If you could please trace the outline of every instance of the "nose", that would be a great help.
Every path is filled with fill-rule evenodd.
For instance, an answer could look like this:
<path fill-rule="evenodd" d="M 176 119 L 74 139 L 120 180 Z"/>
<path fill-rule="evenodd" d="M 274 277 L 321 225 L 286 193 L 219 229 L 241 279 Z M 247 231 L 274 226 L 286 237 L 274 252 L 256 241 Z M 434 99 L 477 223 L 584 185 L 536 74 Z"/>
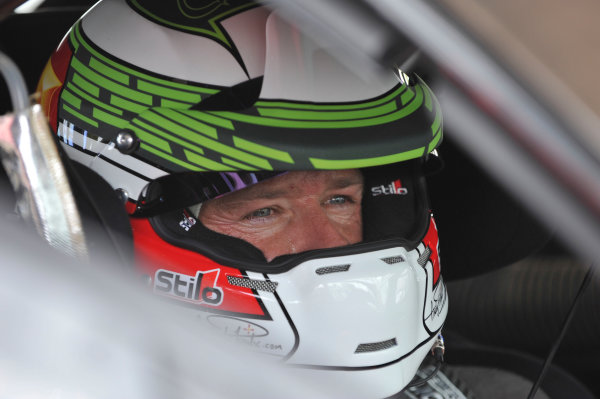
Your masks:
<path fill-rule="evenodd" d="M 295 221 L 288 238 L 291 248 L 291 253 L 297 253 L 310 250 L 330 248 L 348 245 L 360 241 L 360 239 L 356 239 L 358 230 L 362 233 L 360 224 L 357 220 L 356 225 L 342 225 L 329 218 L 326 212 L 321 209 L 307 209 L 303 214 L 299 215 Z"/>

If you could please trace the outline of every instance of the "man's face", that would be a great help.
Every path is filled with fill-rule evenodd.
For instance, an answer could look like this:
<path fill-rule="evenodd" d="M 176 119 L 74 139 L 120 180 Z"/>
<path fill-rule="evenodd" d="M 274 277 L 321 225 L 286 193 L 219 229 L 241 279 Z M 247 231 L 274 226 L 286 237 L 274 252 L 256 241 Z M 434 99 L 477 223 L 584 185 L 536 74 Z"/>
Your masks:
<path fill-rule="evenodd" d="M 328 248 L 352 244 L 362 241 L 361 203 L 363 188 L 363 176 L 358 170 L 345 170 L 341 171 L 293 171 L 244 189 L 204 203 L 200 211 L 199 219 L 208 228 L 219 233 L 239 238 L 251 243 L 262 251 L 268 261 L 280 255 L 296 253 L 313 249 Z"/>

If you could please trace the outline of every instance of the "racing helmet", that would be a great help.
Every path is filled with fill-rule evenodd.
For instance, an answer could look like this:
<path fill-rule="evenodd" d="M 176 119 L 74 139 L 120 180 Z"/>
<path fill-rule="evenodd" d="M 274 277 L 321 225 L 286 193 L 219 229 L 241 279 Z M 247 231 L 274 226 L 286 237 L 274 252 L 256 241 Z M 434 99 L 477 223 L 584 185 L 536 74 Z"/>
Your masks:
<path fill-rule="evenodd" d="M 345 65 L 332 51 L 283 19 L 277 11 L 246 0 L 203 2 L 151 0 L 102 0 L 77 21 L 52 55 L 38 84 L 42 106 L 68 157 L 102 176 L 121 197 L 130 216 L 138 272 L 147 277 L 154 292 L 184 307 L 199 320 L 313 378 L 339 387 L 340 396 L 386 397 L 401 391 L 412 379 L 441 332 L 448 306 L 446 289 L 440 271 L 437 230 L 427 199 L 424 168 L 442 138 L 442 116 L 436 97 L 420 78 L 397 70 L 366 77 Z M 295 170 L 338 170 L 358 169 L 365 179 L 362 206 L 363 240 L 355 244 L 282 255 L 268 261 L 260 250 L 246 241 L 209 230 L 199 221 L 197 209 L 207 201 Z"/>

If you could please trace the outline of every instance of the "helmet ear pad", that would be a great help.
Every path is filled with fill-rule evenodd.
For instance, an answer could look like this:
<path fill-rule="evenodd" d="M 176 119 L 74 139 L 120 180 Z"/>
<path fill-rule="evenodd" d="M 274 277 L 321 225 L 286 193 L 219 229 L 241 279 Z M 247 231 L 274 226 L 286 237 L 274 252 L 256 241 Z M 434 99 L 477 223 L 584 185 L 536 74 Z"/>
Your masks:
<path fill-rule="evenodd" d="M 430 211 L 427 197 L 425 180 L 422 170 L 422 161 L 417 160 L 393 164 L 362 169 L 364 180 L 364 190 L 362 203 L 363 223 L 363 241 L 375 241 L 394 238 L 399 238 L 410 241 L 417 241 L 423 238 L 428 228 Z"/>

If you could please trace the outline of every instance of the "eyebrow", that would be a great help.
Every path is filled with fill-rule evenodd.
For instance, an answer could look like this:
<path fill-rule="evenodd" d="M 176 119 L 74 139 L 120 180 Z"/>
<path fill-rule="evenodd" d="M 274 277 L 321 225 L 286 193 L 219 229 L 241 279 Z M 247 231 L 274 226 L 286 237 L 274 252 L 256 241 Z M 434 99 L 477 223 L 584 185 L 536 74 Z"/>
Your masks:
<path fill-rule="evenodd" d="M 277 187 L 273 188 L 256 186 L 251 188 L 242 198 L 232 198 L 228 205 L 228 206 L 235 207 L 240 206 L 245 203 L 255 200 L 262 200 L 260 199 L 268 200 L 277 198 L 285 195 L 289 192 L 286 189 Z M 356 185 L 363 184 L 362 177 L 349 177 L 345 176 L 333 180 L 329 189 L 332 190 L 337 190 Z"/>
<path fill-rule="evenodd" d="M 273 199 L 281 196 L 286 194 L 286 190 L 280 189 L 271 189 L 257 188 L 251 192 L 243 201 L 249 201 L 259 199 Z"/>
<path fill-rule="evenodd" d="M 259 199 L 273 199 L 281 196 L 286 194 L 288 192 L 284 189 L 277 188 L 273 189 L 270 189 L 256 186 L 251 192 L 249 192 L 247 197 L 242 201 L 249 201 Z M 339 177 L 341 178 L 334 179 L 330 188 L 330 190 L 336 190 L 341 189 L 355 185 L 363 184 L 363 179 L 354 177 Z"/>
<path fill-rule="evenodd" d="M 359 184 L 364 184 L 364 182 L 362 178 L 350 177 L 342 177 L 344 178 L 339 178 L 334 180 L 333 182 L 332 189 L 340 189 Z"/>

